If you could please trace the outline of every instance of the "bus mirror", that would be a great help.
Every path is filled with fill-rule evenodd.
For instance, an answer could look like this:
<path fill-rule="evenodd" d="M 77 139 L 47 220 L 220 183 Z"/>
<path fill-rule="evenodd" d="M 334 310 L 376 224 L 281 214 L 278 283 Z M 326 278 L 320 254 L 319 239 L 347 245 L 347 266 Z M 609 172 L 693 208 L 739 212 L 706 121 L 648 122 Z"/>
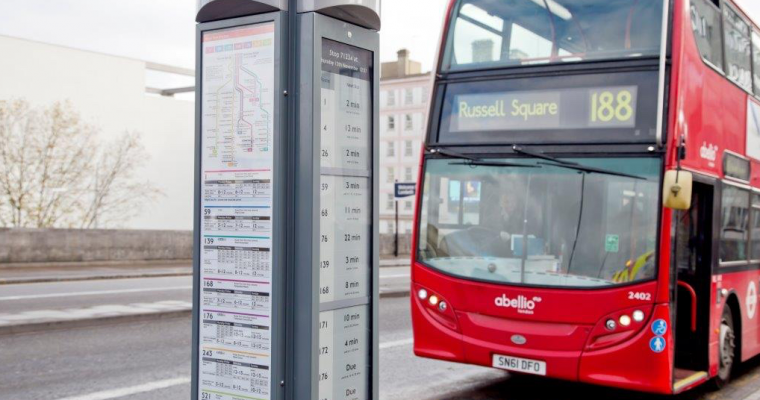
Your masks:
<path fill-rule="evenodd" d="M 680 170 L 670 170 L 665 173 L 663 188 L 663 205 L 668 208 L 676 210 L 688 210 L 691 205 L 693 177 L 691 172 Z"/>

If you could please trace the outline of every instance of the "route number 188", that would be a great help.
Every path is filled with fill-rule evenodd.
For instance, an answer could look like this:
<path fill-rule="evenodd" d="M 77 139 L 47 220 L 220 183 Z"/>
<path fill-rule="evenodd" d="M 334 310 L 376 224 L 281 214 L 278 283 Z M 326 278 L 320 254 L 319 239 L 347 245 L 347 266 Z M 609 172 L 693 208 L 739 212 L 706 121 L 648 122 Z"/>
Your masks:
<path fill-rule="evenodd" d="M 590 119 L 592 123 L 624 122 L 628 121 L 634 116 L 634 111 L 632 103 L 633 99 L 632 93 L 628 90 L 621 90 L 616 94 L 611 91 L 607 91 L 593 92 L 591 96 L 591 114 Z"/>

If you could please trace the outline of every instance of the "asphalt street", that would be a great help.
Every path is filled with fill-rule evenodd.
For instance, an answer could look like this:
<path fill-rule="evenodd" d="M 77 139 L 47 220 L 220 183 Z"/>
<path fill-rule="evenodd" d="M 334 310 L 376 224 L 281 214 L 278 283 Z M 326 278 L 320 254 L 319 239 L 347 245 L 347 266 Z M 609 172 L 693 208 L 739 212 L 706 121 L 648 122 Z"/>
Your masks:
<path fill-rule="evenodd" d="M 110 399 L 183 400 L 189 398 L 190 342 L 190 322 L 188 318 L 175 318 L 164 320 L 114 324 L 92 327 L 5 336 L 0 337 L 0 399 L 15 400 L 37 399 L 66 400 L 106 400 Z M 408 298 L 383 298 L 381 302 L 381 350 L 380 387 L 382 399 L 494 400 L 499 399 L 522 400 L 594 399 L 655 400 L 661 397 L 527 377 L 513 377 L 496 370 L 416 358 L 412 353 Z M 752 362 L 735 383 L 720 392 L 695 391 L 677 399 L 682 400 L 743 400 L 760 388 L 760 369 L 758 362 Z"/>
<path fill-rule="evenodd" d="M 188 316 L 144 321 L 128 320 L 87 327 L 47 330 L 40 332 L 0 336 L 0 400 L 48 399 L 52 400 L 187 399 L 189 395 L 191 328 Z M 594 399 L 650 400 L 660 397 L 529 377 L 515 377 L 498 370 L 418 358 L 412 355 L 412 331 L 410 323 L 408 297 L 403 296 L 409 285 L 409 267 L 382 267 L 381 272 L 381 292 L 392 293 L 380 301 L 380 399 L 494 400 L 499 399 L 523 400 Z M 0 285 L 0 312 L 9 314 L 95 306 L 191 300 L 191 276 L 93 280 L 26 284 Z M 709 392 L 702 389 L 680 396 L 678 400 L 760 400 L 760 362 L 754 361 L 744 368 L 737 381 L 720 392 Z"/>
<path fill-rule="evenodd" d="M 42 310 L 49 310 L 79 308 L 105 304 L 113 305 L 137 303 L 150 303 L 162 301 L 191 301 L 192 276 L 177 276 L 175 277 L 162 277 L 90 280 L 37 283 L 0 285 L 0 313 L 12 313 Z M 409 266 L 401 267 L 384 267 L 380 269 L 381 293 L 401 293 L 409 291 Z"/>
<path fill-rule="evenodd" d="M 191 301 L 192 289 L 192 276 L 187 276 L 175 277 L 126 279 L 89 280 L 81 281 L 5 285 L 0 286 L 0 310 L 4 313 L 10 313 L 26 311 L 86 307 L 99 304 L 125 304 L 141 302 L 153 302 L 171 300 Z"/>

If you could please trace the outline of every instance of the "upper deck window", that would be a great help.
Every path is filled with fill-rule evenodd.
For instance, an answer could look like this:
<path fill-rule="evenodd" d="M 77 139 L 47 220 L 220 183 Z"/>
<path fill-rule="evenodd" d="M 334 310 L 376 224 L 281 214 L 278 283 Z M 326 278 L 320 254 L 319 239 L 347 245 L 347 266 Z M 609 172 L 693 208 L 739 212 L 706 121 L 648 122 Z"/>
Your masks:
<path fill-rule="evenodd" d="M 724 33 L 726 73 L 729 79 L 748 90 L 752 91 L 752 76 L 750 36 L 751 31 L 749 25 L 734 11 L 728 7 L 724 7 L 723 12 L 725 18 Z"/>
<path fill-rule="evenodd" d="M 760 94 L 760 35 L 753 31 L 752 35 L 753 75 L 754 86 L 756 93 Z"/>
<path fill-rule="evenodd" d="M 692 27 L 701 56 L 708 62 L 718 69 L 723 69 L 723 55 L 721 37 L 721 23 L 720 19 L 721 14 L 719 8 L 710 0 L 694 0 L 691 4 L 691 21 Z"/>
<path fill-rule="evenodd" d="M 615 59 L 659 55 L 660 47 L 663 0 L 479 0 L 460 0 L 448 37 L 443 70 L 479 69 L 525 65 L 558 63 L 602 59 Z"/>

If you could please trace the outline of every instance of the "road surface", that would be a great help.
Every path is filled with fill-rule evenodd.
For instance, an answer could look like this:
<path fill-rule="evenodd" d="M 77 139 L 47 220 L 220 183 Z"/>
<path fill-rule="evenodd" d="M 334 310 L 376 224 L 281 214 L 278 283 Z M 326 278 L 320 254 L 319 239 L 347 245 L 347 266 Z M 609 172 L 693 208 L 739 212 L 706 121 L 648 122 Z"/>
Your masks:
<path fill-rule="evenodd" d="M 134 322 L 0 337 L 0 352 L 3 361 L 0 366 L 0 400 L 44 399 L 91 400 L 126 399 L 183 400 L 189 398 L 190 348 L 190 322 L 187 317 L 145 322 Z M 653 400 L 661 397 L 527 377 L 511 377 L 506 373 L 490 369 L 415 358 L 412 353 L 408 298 L 383 298 L 381 302 L 381 399 L 493 400 L 497 399 L 530 400 L 594 399 Z M 716 394 L 699 390 L 677 398 L 681 400 L 743 400 L 760 388 L 760 363 L 754 361 L 735 383 Z"/>

